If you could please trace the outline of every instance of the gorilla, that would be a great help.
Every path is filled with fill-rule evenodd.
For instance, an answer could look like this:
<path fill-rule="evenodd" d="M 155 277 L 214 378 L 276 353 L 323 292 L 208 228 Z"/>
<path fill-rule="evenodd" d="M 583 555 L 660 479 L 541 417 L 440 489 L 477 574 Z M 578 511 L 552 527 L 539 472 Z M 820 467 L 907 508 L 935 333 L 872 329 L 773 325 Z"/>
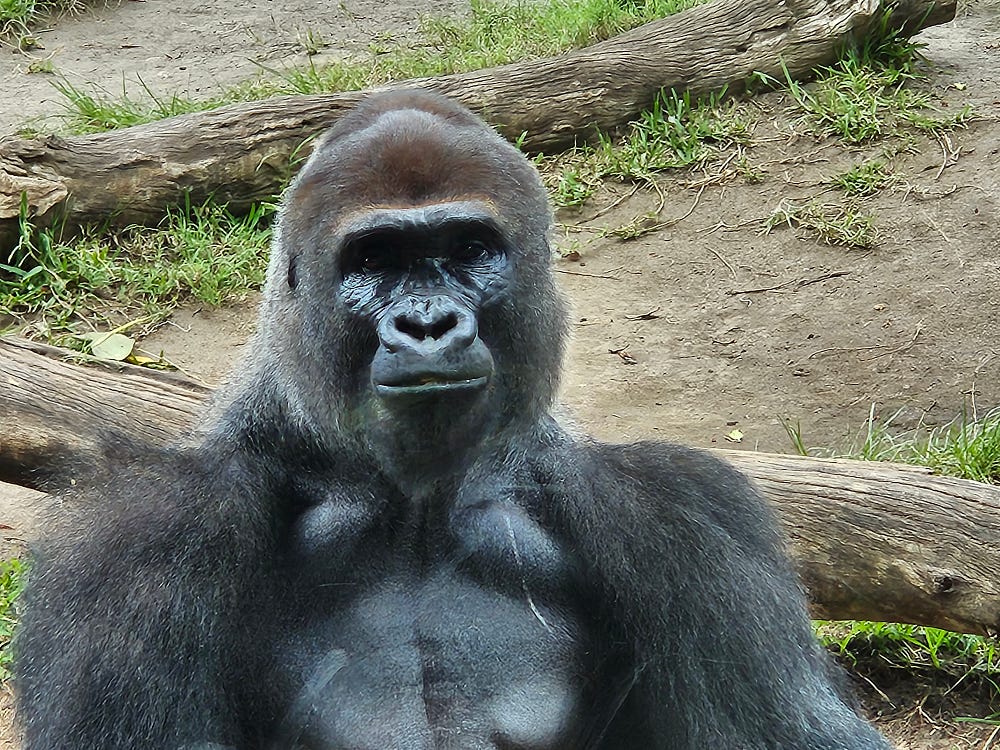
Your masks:
<path fill-rule="evenodd" d="M 711 455 L 665 443 L 604 444 L 574 435 L 552 415 L 567 324 L 551 267 L 551 213 L 541 181 L 529 161 L 470 112 L 440 96 L 411 90 L 371 95 L 324 137 L 289 189 L 280 211 L 253 350 L 198 430 L 167 449 L 111 438 L 92 475 L 65 502 L 85 516 L 36 549 L 16 651 L 16 691 L 26 750 L 889 750 L 890 745 L 854 712 L 809 625 L 804 600 L 770 509 L 744 477 Z"/>

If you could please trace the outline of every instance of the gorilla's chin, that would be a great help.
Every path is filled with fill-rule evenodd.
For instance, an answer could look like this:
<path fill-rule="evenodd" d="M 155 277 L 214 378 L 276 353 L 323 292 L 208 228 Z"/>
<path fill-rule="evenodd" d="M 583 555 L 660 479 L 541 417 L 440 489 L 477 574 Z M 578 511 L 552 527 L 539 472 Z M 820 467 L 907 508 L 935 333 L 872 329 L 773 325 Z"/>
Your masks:
<path fill-rule="evenodd" d="M 436 481 L 461 474 L 476 457 L 485 438 L 494 429 L 499 410 L 494 403 L 495 392 L 490 378 L 482 377 L 471 381 L 437 382 L 408 386 L 373 386 L 373 398 L 378 416 L 368 433 L 368 443 L 385 472 L 405 490 L 410 478 L 417 476 Z"/>

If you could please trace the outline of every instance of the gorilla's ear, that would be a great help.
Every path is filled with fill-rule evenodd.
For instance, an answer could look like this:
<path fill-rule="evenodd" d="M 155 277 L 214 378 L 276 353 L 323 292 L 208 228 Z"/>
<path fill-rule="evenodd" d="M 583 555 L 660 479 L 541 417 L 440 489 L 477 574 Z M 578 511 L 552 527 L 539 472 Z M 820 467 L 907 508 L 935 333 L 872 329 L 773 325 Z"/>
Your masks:
<path fill-rule="evenodd" d="M 290 255 L 288 260 L 287 279 L 289 288 L 294 290 L 296 287 L 298 282 L 297 275 L 297 267 L 298 255 Z"/>

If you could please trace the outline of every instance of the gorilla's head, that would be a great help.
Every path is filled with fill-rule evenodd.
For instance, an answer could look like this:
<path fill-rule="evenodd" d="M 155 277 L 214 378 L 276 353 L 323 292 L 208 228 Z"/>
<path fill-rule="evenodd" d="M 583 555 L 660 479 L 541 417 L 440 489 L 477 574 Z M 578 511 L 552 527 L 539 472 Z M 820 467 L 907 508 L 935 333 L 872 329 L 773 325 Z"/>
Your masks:
<path fill-rule="evenodd" d="M 405 91 L 373 96 L 344 118 L 321 141 L 288 192 L 280 215 L 265 291 L 257 361 L 299 419 L 321 441 L 357 440 L 371 450 L 388 469 L 448 472 L 466 461 L 488 437 L 518 422 L 533 421 L 550 405 L 556 389 L 565 324 L 564 310 L 553 283 L 548 235 L 552 225 L 547 196 L 534 168 L 522 154 L 467 111 L 448 100 L 425 92 Z"/>

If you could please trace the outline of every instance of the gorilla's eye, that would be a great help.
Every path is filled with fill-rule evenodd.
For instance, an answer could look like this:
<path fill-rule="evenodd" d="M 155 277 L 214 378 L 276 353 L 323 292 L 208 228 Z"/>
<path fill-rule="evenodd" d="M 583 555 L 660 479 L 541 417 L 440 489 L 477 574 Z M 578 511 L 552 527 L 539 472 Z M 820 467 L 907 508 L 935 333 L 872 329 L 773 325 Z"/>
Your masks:
<path fill-rule="evenodd" d="M 375 251 L 359 256 L 357 265 L 362 272 L 369 273 L 378 273 L 386 271 L 393 267 L 393 263 L 388 253 Z"/>
<path fill-rule="evenodd" d="M 491 251 L 491 247 L 484 241 L 475 239 L 460 242 L 451 255 L 455 260 L 464 262 L 480 260 L 488 256 Z"/>
<path fill-rule="evenodd" d="M 398 242 L 387 241 L 385 237 L 373 236 L 359 239 L 345 247 L 342 269 L 345 275 L 358 274 L 367 275 L 385 273 L 399 269 L 407 261 L 402 256 L 398 246 Z"/>
<path fill-rule="evenodd" d="M 480 237 L 463 237 L 454 243 L 449 253 L 449 260 L 454 263 L 465 264 L 481 263 L 497 255 L 500 251 L 498 244 L 491 239 Z"/>

